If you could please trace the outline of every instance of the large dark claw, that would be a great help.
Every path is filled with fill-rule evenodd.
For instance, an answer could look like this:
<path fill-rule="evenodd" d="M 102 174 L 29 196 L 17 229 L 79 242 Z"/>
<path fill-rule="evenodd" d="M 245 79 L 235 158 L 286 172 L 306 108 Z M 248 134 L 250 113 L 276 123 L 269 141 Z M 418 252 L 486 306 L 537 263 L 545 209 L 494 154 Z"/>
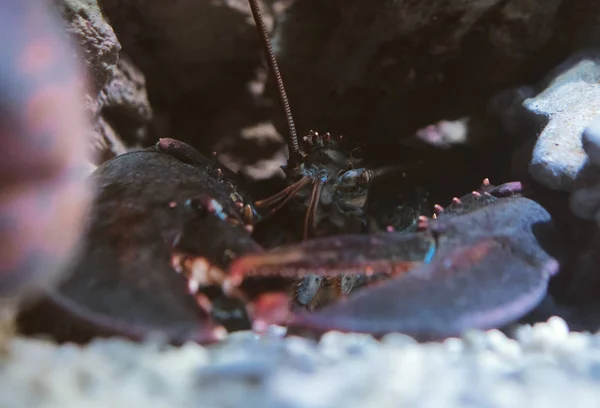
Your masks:
<path fill-rule="evenodd" d="M 72 267 L 70 276 L 57 290 L 49 292 L 46 305 L 35 309 L 23 319 L 26 329 L 54 334 L 58 337 L 86 339 L 98 335 L 120 335 L 138 339 L 157 331 L 173 342 L 194 341 L 204 343 L 216 340 L 223 328 L 213 323 L 203 298 L 190 287 L 190 278 L 177 270 L 177 254 L 198 259 L 189 272 L 204 280 L 215 271 L 221 273 L 236 256 L 260 249 L 250 238 L 242 223 L 239 207 L 231 197 L 244 197 L 243 192 L 233 191 L 210 174 L 211 165 L 206 163 L 185 163 L 175 156 L 152 149 L 121 155 L 101 165 L 93 175 L 97 190 L 82 253 Z M 48 310 L 55 313 L 48 319 Z"/>
<path fill-rule="evenodd" d="M 79 260 L 72 274 L 57 291 L 49 294 L 49 303 L 43 308 L 36 308 L 31 316 L 38 329 L 55 335 L 60 338 L 63 334 L 59 327 L 40 327 L 40 320 L 51 318 L 44 323 L 61 321 L 68 322 L 68 332 L 63 336 L 84 341 L 89 337 L 120 335 L 139 341 L 153 332 L 161 333 L 176 344 L 189 340 L 203 343 L 217 340 L 218 335 L 207 311 L 198 306 L 193 296 L 189 294 L 186 280 L 175 272 L 171 265 L 171 253 L 157 230 L 144 226 L 143 234 L 136 234 L 144 220 L 126 220 L 122 216 L 123 226 L 114 225 L 115 229 L 108 229 L 106 224 L 93 226 L 89 234 L 93 237 L 86 246 L 83 259 Z M 54 316 L 47 316 L 46 307 L 54 309 Z M 132 229 L 133 233 L 126 233 L 125 229 Z"/>
<path fill-rule="evenodd" d="M 328 330 L 354 331 L 381 334 L 392 332 L 404 332 L 421 339 L 438 339 L 460 334 L 464 329 L 500 327 L 523 316 L 540 302 L 546 290 L 549 278 L 558 271 L 558 262 L 547 253 L 555 236 L 550 216 L 540 205 L 526 198 L 501 198 L 485 206 L 459 216 L 445 215 L 436 220 L 431 220 L 429 230 L 423 233 L 407 234 L 394 233 L 319 239 L 262 255 L 253 255 L 241 258 L 232 265 L 232 284 L 238 284 L 244 275 L 281 275 L 284 270 L 287 275 L 361 273 L 393 272 L 398 267 L 410 271 L 380 285 L 364 289 L 316 312 L 293 315 L 290 328 L 322 332 Z M 435 254 L 432 262 L 422 265 L 417 261 L 428 261 L 433 235 Z"/>
<path fill-rule="evenodd" d="M 539 204 L 525 198 L 506 198 L 461 216 L 447 216 L 431 222 L 431 230 L 437 237 L 436 255 L 433 262 L 380 287 L 368 288 L 343 302 L 327 307 L 316 313 L 296 316 L 291 326 L 321 330 L 333 329 L 374 333 L 403 332 L 421 339 L 438 339 L 458 335 L 467 328 L 485 329 L 502 326 L 519 318 L 535 307 L 544 296 L 550 276 L 557 272 L 559 263 L 546 252 L 555 237 L 550 216 Z"/>
<path fill-rule="evenodd" d="M 459 335 L 465 330 L 473 328 L 486 329 L 502 326 L 515 320 L 537 305 L 545 294 L 548 277 L 557 270 L 557 261 L 549 260 L 545 265 L 536 265 L 527 260 L 528 256 L 507 242 L 492 239 L 469 247 L 457 249 L 433 262 L 383 285 L 365 289 L 348 298 L 314 313 L 296 315 L 291 325 L 292 329 L 303 329 L 308 328 L 312 331 L 336 330 L 362 332 L 381 335 L 391 332 L 401 332 L 422 340 L 436 340 Z"/>

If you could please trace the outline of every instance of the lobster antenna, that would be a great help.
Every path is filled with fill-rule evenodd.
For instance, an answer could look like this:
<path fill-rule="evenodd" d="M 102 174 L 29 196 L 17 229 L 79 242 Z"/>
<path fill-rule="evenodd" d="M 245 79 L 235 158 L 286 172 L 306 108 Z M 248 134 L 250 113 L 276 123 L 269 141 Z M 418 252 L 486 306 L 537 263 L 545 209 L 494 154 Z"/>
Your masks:
<path fill-rule="evenodd" d="M 284 85 L 270 41 L 268 32 L 263 20 L 258 3 L 258 0 L 249 0 L 250 7 L 253 15 L 258 33 L 263 43 L 265 50 L 269 67 L 272 73 L 275 77 L 276 83 L 278 90 L 279 96 L 284 108 L 290 136 L 290 146 L 291 150 L 290 154 L 290 158 L 292 158 L 292 154 L 299 157 L 302 153 L 299 148 L 298 138 L 294 121 Z"/>

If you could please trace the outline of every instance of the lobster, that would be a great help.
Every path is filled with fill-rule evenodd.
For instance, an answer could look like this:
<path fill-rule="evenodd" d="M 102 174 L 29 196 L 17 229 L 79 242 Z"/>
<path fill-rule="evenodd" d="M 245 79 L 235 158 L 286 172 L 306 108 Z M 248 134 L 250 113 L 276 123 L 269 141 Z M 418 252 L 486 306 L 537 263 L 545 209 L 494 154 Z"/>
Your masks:
<path fill-rule="evenodd" d="M 486 178 L 479 189 L 454 200 L 445 208 L 435 204 L 431 218 L 414 211 L 411 222 L 382 232 L 364 233 L 365 209 L 371 183 L 382 175 L 394 174 L 395 168 L 364 168 L 346 139 L 313 132 L 298 140 L 287 96 L 256 0 L 249 1 L 281 97 L 289 128 L 290 159 L 285 169 L 288 186 L 274 195 L 254 201 L 238 176 L 219 163 L 218 157 L 207 158 L 191 146 L 174 139 L 162 139 L 147 149 L 120 155 L 99 166 L 91 177 L 96 190 L 82 248 L 59 287 L 48 289 L 43 304 L 22 314 L 21 325 L 25 331 L 51 333 L 60 339 L 85 341 L 96 336 L 119 335 L 138 340 L 158 331 L 173 343 L 219 341 L 227 330 L 250 327 L 260 332 L 272 324 L 286 325 L 292 332 L 322 333 L 329 330 L 354 331 L 378 335 L 400 331 L 422 340 L 436 340 L 458 335 L 467 329 L 500 327 L 517 320 L 538 305 L 546 293 L 549 278 L 558 272 L 558 263 L 553 255 L 556 235 L 551 216 L 541 205 L 524 196 L 520 182 L 492 186 Z M 304 207 L 302 240 L 268 250 L 253 239 L 254 226 L 292 202 Z M 345 229 L 346 224 L 359 225 L 358 229 Z"/>
<path fill-rule="evenodd" d="M 274 323 L 315 333 L 333 329 L 378 334 L 400 331 L 421 339 L 439 339 L 460 334 L 464 329 L 498 327 L 517 319 L 536 306 L 544 296 L 549 279 L 558 269 L 557 261 L 549 255 L 553 233 L 552 218 L 538 203 L 519 195 L 519 182 L 493 187 L 486 181 L 480 189 L 456 200 L 445 209 L 437 208 L 437 218 L 420 217 L 418 231 L 343 235 L 318 238 L 265 251 L 251 236 L 253 222 L 260 218 L 250 196 L 234 181 L 236 175 L 182 142 L 162 138 L 155 147 L 118 156 L 99 166 L 92 177 L 97 189 L 83 247 L 65 281 L 58 288 L 48 291 L 45 303 L 25 315 L 23 326 L 27 331 L 53 333 L 57 338 L 86 340 L 99 335 L 119 335 L 138 340 L 158 331 L 174 343 L 193 341 L 203 343 L 218 341 L 226 332 L 222 318 L 223 314 L 242 313 L 259 332 Z M 338 294 L 323 303 L 326 279 Z M 215 307 L 213 301 L 221 296 L 234 307 Z M 316 298 L 322 299 L 315 311 L 302 310 Z M 318 284 L 312 284 L 314 275 L 325 278 Z M 219 288 L 219 297 L 209 294 Z M 302 308 L 295 311 L 290 302 Z"/>

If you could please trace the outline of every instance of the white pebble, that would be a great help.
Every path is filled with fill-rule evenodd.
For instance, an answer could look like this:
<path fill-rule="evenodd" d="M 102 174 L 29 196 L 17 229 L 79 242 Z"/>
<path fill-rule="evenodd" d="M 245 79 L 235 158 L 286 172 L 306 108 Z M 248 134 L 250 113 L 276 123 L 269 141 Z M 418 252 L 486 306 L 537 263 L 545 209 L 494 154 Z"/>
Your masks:
<path fill-rule="evenodd" d="M 410 336 L 400 333 L 391 333 L 382 337 L 381 341 L 385 344 L 395 347 L 402 347 L 410 345 L 413 345 L 417 343 L 415 339 Z"/>

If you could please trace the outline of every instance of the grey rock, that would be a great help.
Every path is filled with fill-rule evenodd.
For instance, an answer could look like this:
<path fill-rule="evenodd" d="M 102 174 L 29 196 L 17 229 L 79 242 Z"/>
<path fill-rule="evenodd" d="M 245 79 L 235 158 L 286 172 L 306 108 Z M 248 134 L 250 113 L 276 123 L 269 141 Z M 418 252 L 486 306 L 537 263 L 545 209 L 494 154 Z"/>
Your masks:
<path fill-rule="evenodd" d="M 90 81 L 86 104 L 87 109 L 92 119 L 92 127 L 88 136 L 96 154 L 95 164 L 99 164 L 105 160 L 125 152 L 128 147 L 135 146 L 147 138 L 147 127 L 153 115 L 146 92 L 144 75 L 121 54 L 122 47 L 113 30 L 104 16 L 96 0 L 53 0 L 66 23 L 66 32 L 79 46 L 77 56 L 83 63 L 87 70 Z"/>
<path fill-rule="evenodd" d="M 125 153 L 127 149 L 123 142 L 116 133 L 112 126 L 110 126 L 102 116 L 98 116 L 90 128 L 88 137 L 91 141 L 92 147 L 96 153 L 95 162 L 99 164 L 117 155 Z"/>
<path fill-rule="evenodd" d="M 583 132 L 596 116 L 600 105 L 600 55 L 596 49 L 575 55 L 554 70 L 546 81 L 545 89 L 535 97 L 525 100 L 523 104 L 532 114 L 545 118 L 547 123 L 538 138 L 529 167 L 530 174 L 536 181 L 549 188 L 556 190 L 571 191 L 575 178 L 586 162 L 587 156 L 583 150 L 581 136 Z"/>
<path fill-rule="evenodd" d="M 577 47 L 578 40 L 572 32 L 585 30 L 594 23 L 595 8 L 582 6 L 590 0 L 576 0 L 578 8 L 561 0 L 538 1 L 530 0 L 390 1 L 338 0 L 269 0 L 261 3 L 269 31 L 274 26 L 273 43 L 300 133 L 316 129 L 344 135 L 358 142 L 388 142 L 411 138 L 416 131 L 430 124 L 466 116 L 481 108 L 490 95 L 519 82 L 523 77 L 545 72 L 550 63 L 564 57 L 565 50 Z M 285 127 L 280 105 L 272 102 L 276 97 L 272 83 L 266 87 L 266 98 L 251 84 L 261 82 L 263 88 L 262 50 L 245 0 L 203 2 L 182 0 L 175 7 L 163 1 L 104 0 L 102 5 L 125 50 L 146 75 L 153 97 L 160 101 L 156 115 L 162 119 L 157 136 L 174 135 L 204 150 L 225 139 L 223 133 L 239 133 L 267 120 L 275 120 L 280 133 Z M 250 111 L 249 107 L 258 108 L 241 124 L 222 119 Z M 581 21 L 582 15 L 589 16 L 583 25 L 567 24 L 566 15 L 572 21 Z M 557 47 L 557 38 L 568 38 L 568 46 Z M 218 127 L 216 120 L 227 122 L 226 130 Z"/>
<path fill-rule="evenodd" d="M 577 176 L 570 198 L 569 205 L 572 212 L 578 217 L 587 220 L 592 220 L 600 218 L 600 116 L 597 116 L 592 122 L 584 131 L 582 137 L 582 145 L 585 152 L 588 156 L 588 160 Z"/>
<path fill-rule="evenodd" d="M 582 139 L 583 148 L 589 157 L 591 162 L 597 165 L 600 165 L 600 116 L 597 116 L 595 120 L 586 128 L 583 134 Z"/>
<path fill-rule="evenodd" d="M 346 135 L 353 140 L 373 143 L 410 138 L 418 130 L 429 124 L 466 116 L 481 108 L 490 95 L 516 82 L 524 70 L 544 66 L 537 53 L 552 41 L 553 27 L 563 1 L 555 0 L 542 3 L 530 0 L 407 1 L 365 0 L 335 1 L 295 1 L 276 21 L 275 48 L 299 129 L 315 129 Z M 562 51 L 550 47 L 550 53 L 555 57 Z"/>
<path fill-rule="evenodd" d="M 207 1 L 183 0 L 175 3 L 158 0 L 141 1 L 131 0 L 102 0 L 102 7 L 126 52 L 133 62 L 145 75 L 151 93 L 150 98 L 160 102 L 152 106 L 162 123 L 156 129 L 156 137 L 176 137 L 206 151 L 214 150 L 212 144 L 224 138 L 222 128 L 217 131 L 212 130 L 213 121 L 228 111 L 247 113 L 260 102 L 255 101 L 250 85 L 262 71 L 262 49 L 247 0 L 227 0 Z M 273 25 L 271 10 L 265 2 L 260 2 L 267 28 L 271 29 Z M 229 123 L 234 133 L 252 125 L 252 119 L 244 118 L 244 123 Z"/>
<path fill-rule="evenodd" d="M 101 113 L 116 130 L 120 137 L 129 146 L 136 146 L 148 141 L 148 127 L 152 119 L 153 112 L 148 99 L 145 77 L 126 55 L 121 54 L 112 71 L 112 75 L 99 94 L 99 98 L 102 102 L 102 109 Z"/>
<path fill-rule="evenodd" d="M 582 310 L 577 310 L 576 317 L 584 326 L 587 321 L 598 321 L 598 311 L 597 301 L 600 290 L 600 278 L 598 272 L 598 263 L 600 256 L 600 115 L 596 117 L 586 128 L 581 138 L 584 151 L 588 157 L 583 167 L 579 172 L 573 184 L 573 188 L 569 198 L 569 208 L 575 216 L 587 221 L 592 221 L 587 225 L 578 226 L 580 238 L 566 268 L 571 277 L 566 283 L 564 290 L 566 297 L 575 304 L 584 305 Z"/>
<path fill-rule="evenodd" d="M 571 194 L 569 204 L 571 211 L 578 217 L 587 220 L 594 220 L 597 213 L 600 208 L 600 174 L 596 175 L 598 176 L 589 178 L 581 177 L 576 181 L 576 187 Z M 600 167 L 592 166 L 586 168 L 586 172 L 600 173 Z"/>
<path fill-rule="evenodd" d="M 68 26 L 67 31 L 78 43 L 82 51 L 78 55 L 83 61 L 93 79 L 95 90 L 99 91 L 111 78 L 113 68 L 117 62 L 121 46 L 113 30 L 104 18 L 96 1 L 92 0 L 53 0 L 60 11 Z"/>

